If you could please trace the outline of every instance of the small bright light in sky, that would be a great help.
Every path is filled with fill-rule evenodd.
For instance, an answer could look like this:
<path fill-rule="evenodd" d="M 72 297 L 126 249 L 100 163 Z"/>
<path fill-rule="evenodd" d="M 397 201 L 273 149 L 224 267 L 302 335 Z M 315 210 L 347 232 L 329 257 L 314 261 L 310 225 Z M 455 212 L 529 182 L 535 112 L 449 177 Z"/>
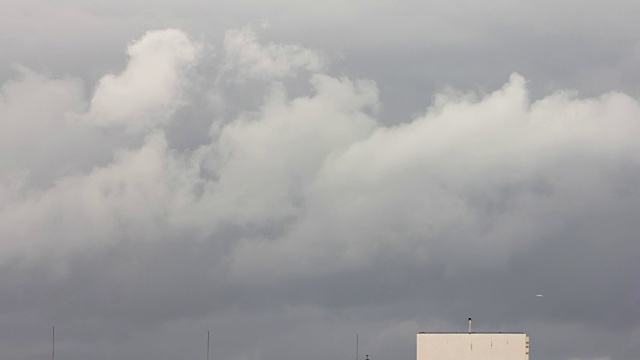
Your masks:
<path fill-rule="evenodd" d="M 537 294 L 536 297 L 543 297 L 543 295 L 541 294 Z"/>

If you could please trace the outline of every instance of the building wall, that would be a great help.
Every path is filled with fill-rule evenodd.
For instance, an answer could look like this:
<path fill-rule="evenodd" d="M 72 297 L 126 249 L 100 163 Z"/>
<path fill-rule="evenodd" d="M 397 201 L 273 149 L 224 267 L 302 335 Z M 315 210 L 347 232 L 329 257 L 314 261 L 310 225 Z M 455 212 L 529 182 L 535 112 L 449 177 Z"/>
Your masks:
<path fill-rule="evenodd" d="M 525 334 L 515 333 L 421 333 L 417 335 L 417 360 L 529 360 L 529 339 Z"/>

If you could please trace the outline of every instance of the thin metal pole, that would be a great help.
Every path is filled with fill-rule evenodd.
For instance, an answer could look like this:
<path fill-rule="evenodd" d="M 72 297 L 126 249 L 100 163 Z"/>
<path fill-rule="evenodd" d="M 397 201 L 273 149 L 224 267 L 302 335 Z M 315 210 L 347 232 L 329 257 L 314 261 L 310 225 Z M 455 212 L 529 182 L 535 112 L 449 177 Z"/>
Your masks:
<path fill-rule="evenodd" d="M 207 331 L 207 360 L 209 360 L 210 341 L 209 331 Z"/>
<path fill-rule="evenodd" d="M 52 360 L 55 360 L 55 326 L 53 326 L 52 333 Z"/>
<path fill-rule="evenodd" d="M 358 355 L 359 349 L 359 342 L 358 333 L 356 336 L 356 360 L 359 360 L 359 353 Z"/>

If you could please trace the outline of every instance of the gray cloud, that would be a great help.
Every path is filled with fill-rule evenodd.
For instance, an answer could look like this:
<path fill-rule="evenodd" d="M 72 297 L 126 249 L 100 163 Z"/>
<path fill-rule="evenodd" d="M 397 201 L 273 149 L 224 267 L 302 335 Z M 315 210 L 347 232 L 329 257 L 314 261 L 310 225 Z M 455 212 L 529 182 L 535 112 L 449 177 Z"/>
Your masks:
<path fill-rule="evenodd" d="M 474 316 L 479 331 L 526 331 L 532 335 L 532 354 L 541 359 L 635 359 L 640 320 L 638 210 L 640 105 L 630 82 L 614 75 L 619 63 L 632 64 L 633 52 L 620 53 L 632 40 L 622 39 L 617 25 L 598 33 L 590 28 L 605 19 L 595 6 L 584 8 L 584 18 L 561 18 L 570 11 L 561 7 L 553 14 L 541 7 L 493 3 L 484 8 L 431 4 L 429 15 L 410 10 L 410 3 L 374 5 L 363 14 L 358 2 L 340 3 L 335 28 L 314 39 L 315 30 L 336 10 L 330 4 L 307 8 L 281 2 L 253 4 L 274 27 L 256 32 L 256 26 L 225 29 L 225 24 L 210 25 L 217 33 L 200 37 L 206 5 L 157 3 L 155 20 L 131 26 L 149 6 L 142 2 L 82 5 L 69 1 L 49 9 L 33 3 L 10 4 L 11 14 L 40 20 L 52 11 L 51 22 L 2 22 L 4 27 L 37 34 L 32 43 L 93 36 L 107 45 L 71 45 L 66 56 L 84 47 L 109 52 L 109 61 L 85 54 L 79 57 L 92 63 L 76 69 L 53 57 L 46 67 L 19 50 L 11 61 L 27 64 L 12 69 L 0 91 L 0 340 L 8 359 L 30 359 L 48 355 L 51 325 L 56 324 L 59 356 L 70 359 L 167 359 L 204 356 L 205 334 L 211 330 L 214 358 L 237 359 L 355 357 L 355 334 L 360 334 L 362 352 L 377 358 L 413 358 L 416 331 L 464 331 L 466 316 Z M 531 47 L 542 51 L 565 44 L 559 34 L 615 44 L 601 50 L 578 43 L 570 56 L 598 53 L 581 68 L 564 72 L 560 54 L 546 65 L 506 51 L 522 33 L 531 37 Z M 401 58 L 420 42 L 443 52 L 430 63 Z M 114 34 L 79 34 L 78 29 L 124 25 Z M 300 19 L 279 22 L 278 6 L 293 6 Z M 363 22 L 363 28 L 345 32 L 347 21 L 365 17 L 384 22 Z M 624 24 L 623 2 L 612 4 L 609 13 Z M 166 22 L 192 30 L 146 30 Z M 307 20 L 310 33 L 282 34 Z M 509 73 L 523 66 L 542 80 Z M 478 49 L 480 55 L 475 68 L 465 59 Z M 580 73 L 587 77 L 575 90 L 558 90 L 562 85 L 579 85 Z M 229 6 L 221 13 L 240 14 L 245 8 Z M 120 38 L 118 57 L 108 50 Z M 424 38 L 410 37 L 418 29 L 426 31 Z M 602 78 L 609 82 L 605 90 L 596 82 Z M 611 52 L 627 59 L 609 60 Z M 514 28 L 510 36 L 496 30 Z M 259 40 L 279 36 L 283 41 Z"/>

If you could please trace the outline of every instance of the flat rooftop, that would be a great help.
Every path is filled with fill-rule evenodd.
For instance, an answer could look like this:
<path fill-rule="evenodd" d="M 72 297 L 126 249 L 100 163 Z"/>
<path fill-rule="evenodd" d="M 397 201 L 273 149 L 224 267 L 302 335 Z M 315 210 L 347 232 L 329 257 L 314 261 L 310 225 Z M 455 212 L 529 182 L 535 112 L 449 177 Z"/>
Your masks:
<path fill-rule="evenodd" d="M 420 332 L 417 334 L 526 334 L 523 332 L 477 332 L 473 331 L 475 332 Z"/>

